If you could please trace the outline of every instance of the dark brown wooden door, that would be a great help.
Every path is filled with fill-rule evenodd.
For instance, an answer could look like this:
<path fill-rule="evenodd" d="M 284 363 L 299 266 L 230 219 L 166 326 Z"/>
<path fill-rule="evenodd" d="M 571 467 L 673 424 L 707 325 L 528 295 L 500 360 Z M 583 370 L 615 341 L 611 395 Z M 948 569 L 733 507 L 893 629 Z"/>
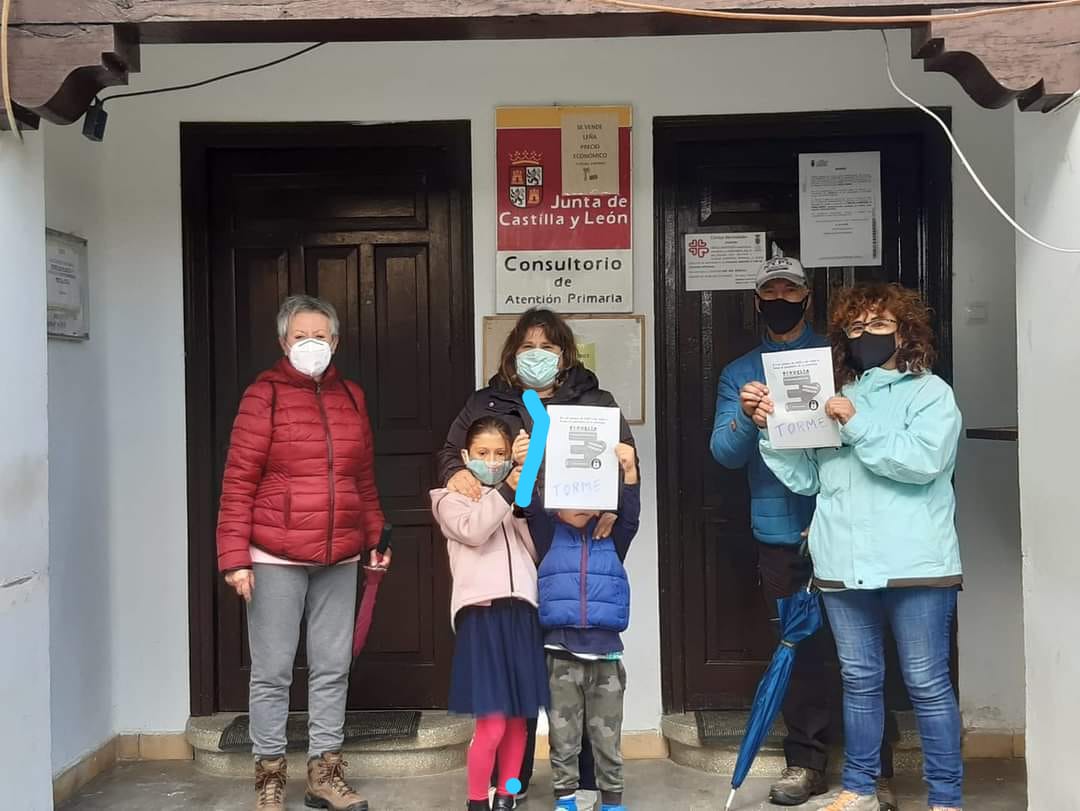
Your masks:
<path fill-rule="evenodd" d="M 415 144 L 416 129 L 387 127 L 368 130 L 360 144 L 332 133 L 323 144 L 315 134 L 303 144 L 223 147 L 207 152 L 209 307 L 212 365 L 211 479 L 215 503 L 229 439 L 229 429 L 244 387 L 279 358 L 275 314 L 284 297 L 303 291 L 332 301 L 342 322 L 335 362 L 343 374 L 365 388 L 375 438 L 377 478 L 383 508 L 394 529 L 394 565 L 381 586 L 373 628 L 350 685 L 349 708 L 445 707 L 452 643 L 448 617 L 449 579 L 444 542 L 432 524 L 427 490 L 433 486 L 433 451 L 442 445 L 449 424 L 471 387 L 473 363 L 465 237 L 467 157 L 425 137 Z M 246 708 L 249 664 L 244 607 L 217 578 L 213 627 L 217 710 L 238 710 Z M 307 668 L 302 637 L 294 672 L 292 707 L 306 707 Z"/>
<path fill-rule="evenodd" d="M 914 114 L 884 112 L 793 116 L 734 117 L 709 121 L 657 121 L 658 265 L 664 275 L 658 285 L 658 400 L 660 405 L 661 491 L 661 536 L 664 540 L 665 705 L 672 710 L 746 708 L 776 644 L 758 583 L 756 543 L 750 533 L 749 494 L 745 471 L 727 471 L 713 461 L 708 449 L 715 408 L 716 383 L 724 366 L 759 343 L 762 328 L 756 317 L 752 292 L 686 292 L 681 248 L 687 232 L 763 231 L 789 255 L 798 256 L 798 154 L 805 152 L 881 151 L 883 181 L 883 265 L 879 268 L 835 268 L 812 270 L 815 324 L 822 332 L 831 291 L 856 280 L 889 279 L 924 291 L 938 315 L 937 327 L 945 352 L 938 371 L 949 378 L 949 275 L 947 242 L 948 154 L 939 135 Z"/>

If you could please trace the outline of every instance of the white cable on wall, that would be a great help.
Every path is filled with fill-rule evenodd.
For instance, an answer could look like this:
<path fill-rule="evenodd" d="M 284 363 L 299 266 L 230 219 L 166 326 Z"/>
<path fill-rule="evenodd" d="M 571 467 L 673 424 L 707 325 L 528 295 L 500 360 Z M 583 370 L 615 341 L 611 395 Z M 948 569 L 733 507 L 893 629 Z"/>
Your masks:
<path fill-rule="evenodd" d="M 938 115 L 902 90 L 895 80 L 891 65 L 891 54 L 885 30 L 880 31 L 885 47 L 885 65 L 889 82 L 897 94 L 937 122 L 947 137 L 960 161 L 979 189 L 1003 218 L 1010 223 L 1015 230 L 1030 241 L 1052 251 L 1070 254 L 1080 254 L 1080 248 L 1065 248 L 1053 245 L 1042 240 L 1033 235 L 1017 222 L 998 202 L 980 179 L 964 154 L 949 128 Z"/>

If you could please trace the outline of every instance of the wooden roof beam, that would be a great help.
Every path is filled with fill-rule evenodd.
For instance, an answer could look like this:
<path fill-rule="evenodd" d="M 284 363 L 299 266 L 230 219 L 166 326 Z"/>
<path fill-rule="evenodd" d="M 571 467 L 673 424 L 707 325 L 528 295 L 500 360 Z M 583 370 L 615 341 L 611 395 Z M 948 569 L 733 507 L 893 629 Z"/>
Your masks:
<path fill-rule="evenodd" d="M 60 124 L 76 121 L 101 89 L 127 82 L 128 75 L 139 70 L 139 43 L 187 43 L 438 40 L 631 36 L 825 29 L 839 26 L 724 21 L 664 13 L 639 13 L 599 0 L 204 0 L 13 0 L 10 49 L 12 89 L 18 116 L 25 125 L 34 126 L 39 116 Z M 1023 109 L 1047 110 L 1061 103 L 1080 87 L 1080 6 L 964 21 L 943 20 L 915 30 L 912 54 L 924 60 L 926 69 L 951 73 L 978 103 L 994 108 L 1016 98 Z M 799 11 L 866 16 L 944 10 L 944 2 L 922 0 L 692 0 L 697 8 L 736 11 Z M 951 9 L 992 5 L 1032 3 L 1039 0 L 947 0 Z"/>

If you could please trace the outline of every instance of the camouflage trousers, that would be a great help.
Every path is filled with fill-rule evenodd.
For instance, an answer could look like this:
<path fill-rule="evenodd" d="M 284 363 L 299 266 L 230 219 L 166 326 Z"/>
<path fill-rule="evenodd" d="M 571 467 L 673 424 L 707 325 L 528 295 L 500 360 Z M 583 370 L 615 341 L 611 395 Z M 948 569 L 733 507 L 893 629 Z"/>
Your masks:
<path fill-rule="evenodd" d="M 551 700 L 548 710 L 550 755 L 555 792 L 576 790 L 579 785 L 578 757 L 581 749 L 583 724 L 587 723 L 588 735 L 593 749 L 597 786 L 601 791 L 622 793 L 623 789 L 623 760 L 621 750 L 621 735 L 626 674 L 621 661 L 615 660 L 590 661 L 557 657 L 548 653 L 546 657 Z"/>

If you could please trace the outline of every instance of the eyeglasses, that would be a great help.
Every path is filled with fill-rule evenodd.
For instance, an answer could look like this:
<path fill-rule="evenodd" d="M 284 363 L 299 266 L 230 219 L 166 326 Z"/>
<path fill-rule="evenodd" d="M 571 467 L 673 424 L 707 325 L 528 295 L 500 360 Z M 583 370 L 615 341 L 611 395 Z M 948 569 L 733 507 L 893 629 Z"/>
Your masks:
<path fill-rule="evenodd" d="M 843 330 L 845 334 L 849 339 L 855 339 L 860 337 L 865 333 L 869 333 L 875 335 L 887 335 L 895 333 L 898 327 L 897 320 L 889 318 L 877 318 L 868 322 L 856 321 Z"/>

